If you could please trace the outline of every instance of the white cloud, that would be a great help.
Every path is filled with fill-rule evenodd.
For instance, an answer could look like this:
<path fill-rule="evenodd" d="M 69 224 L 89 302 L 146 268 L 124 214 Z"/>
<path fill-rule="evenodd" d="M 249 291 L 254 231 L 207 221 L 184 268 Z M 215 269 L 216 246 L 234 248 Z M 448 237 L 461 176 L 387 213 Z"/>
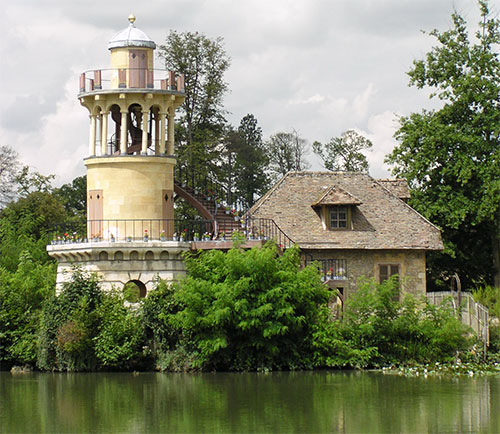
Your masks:
<path fill-rule="evenodd" d="M 87 69 L 107 66 L 109 62 L 107 43 L 114 33 L 127 25 L 126 17 L 132 11 L 137 17 L 136 24 L 158 43 L 162 43 L 170 29 L 200 31 L 211 37 L 222 36 L 233 63 L 226 76 L 231 93 L 224 99 L 229 121 L 236 125 L 247 112 L 256 115 L 266 137 L 278 131 L 288 131 L 294 128 L 310 141 L 326 141 L 351 128 L 364 132 L 374 142 L 374 150 L 368 154 L 372 173 L 376 176 L 388 176 L 383 159 L 396 143 L 392 137 L 396 128 L 393 113 L 408 114 L 429 105 L 426 93 L 407 86 L 408 79 L 405 74 L 414 58 L 421 58 L 435 42 L 432 37 L 420 33 L 421 29 L 448 29 L 453 8 L 465 15 L 472 26 L 477 20 L 476 0 L 283 0 L 242 2 L 229 0 L 152 0 L 140 3 L 130 0 L 111 1 L 19 0 L 4 4 L 3 36 L 0 48 L 2 63 L 0 126 L 0 144 L 12 145 L 25 161 L 45 174 L 56 173 L 62 183 L 84 172 L 82 160 L 86 155 L 88 136 L 88 116 L 77 100 L 78 74 Z M 500 0 L 489 1 L 493 10 L 498 12 Z"/>

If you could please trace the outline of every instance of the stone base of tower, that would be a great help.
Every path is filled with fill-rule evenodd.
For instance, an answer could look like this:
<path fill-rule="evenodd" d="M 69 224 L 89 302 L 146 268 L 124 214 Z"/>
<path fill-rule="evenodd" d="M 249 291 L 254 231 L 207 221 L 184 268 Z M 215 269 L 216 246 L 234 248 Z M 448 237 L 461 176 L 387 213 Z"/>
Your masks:
<path fill-rule="evenodd" d="M 149 242 L 98 242 L 48 245 L 47 250 L 49 255 L 58 261 L 56 290 L 60 291 L 64 282 L 71 280 L 71 274 L 75 267 L 79 267 L 85 271 L 94 272 L 98 275 L 101 281 L 101 286 L 105 291 L 113 288 L 122 289 L 125 284 L 132 281 L 142 283 L 148 292 L 154 288 L 155 281 L 157 277 L 170 282 L 177 281 L 186 274 L 185 265 L 182 254 L 190 249 L 190 243 L 171 241 L 162 242 L 151 241 Z"/>

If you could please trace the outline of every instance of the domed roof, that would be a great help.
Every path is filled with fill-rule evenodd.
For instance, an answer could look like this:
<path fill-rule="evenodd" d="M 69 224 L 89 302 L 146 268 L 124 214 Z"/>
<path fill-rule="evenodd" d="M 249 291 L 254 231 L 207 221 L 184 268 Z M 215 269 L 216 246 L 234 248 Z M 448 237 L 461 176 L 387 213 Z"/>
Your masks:
<path fill-rule="evenodd" d="M 144 32 L 134 26 L 135 17 L 131 14 L 129 18 L 130 23 L 128 27 L 115 34 L 108 44 L 108 49 L 118 48 L 125 47 L 142 47 L 155 49 L 156 45 Z"/>

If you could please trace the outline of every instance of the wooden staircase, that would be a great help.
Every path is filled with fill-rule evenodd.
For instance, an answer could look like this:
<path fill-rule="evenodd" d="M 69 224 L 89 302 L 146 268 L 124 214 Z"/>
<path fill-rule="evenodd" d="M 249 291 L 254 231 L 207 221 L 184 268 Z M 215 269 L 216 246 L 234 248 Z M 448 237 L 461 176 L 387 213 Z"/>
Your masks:
<path fill-rule="evenodd" d="M 174 191 L 177 196 L 181 197 L 196 209 L 204 219 L 213 221 L 212 230 L 212 239 L 218 239 L 223 232 L 229 238 L 234 231 L 241 231 L 241 223 L 239 217 L 235 217 L 229 208 L 218 204 L 215 196 L 209 196 L 210 193 L 204 193 L 191 187 L 185 185 L 181 185 L 176 182 L 174 185 Z"/>

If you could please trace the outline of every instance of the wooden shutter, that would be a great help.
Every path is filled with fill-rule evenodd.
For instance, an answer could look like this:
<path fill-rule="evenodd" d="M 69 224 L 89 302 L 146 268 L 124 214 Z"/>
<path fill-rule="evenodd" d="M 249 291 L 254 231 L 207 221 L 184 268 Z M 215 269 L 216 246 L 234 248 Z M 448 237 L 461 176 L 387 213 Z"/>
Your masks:
<path fill-rule="evenodd" d="M 130 69 L 129 74 L 129 88 L 146 88 L 146 78 L 147 56 L 145 50 L 130 50 L 129 55 L 129 65 Z"/>
<path fill-rule="evenodd" d="M 87 212 L 89 224 L 88 225 L 88 232 L 87 237 L 90 238 L 93 236 L 102 236 L 103 203 L 103 190 L 90 190 L 88 193 L 88 208 Z"/>

